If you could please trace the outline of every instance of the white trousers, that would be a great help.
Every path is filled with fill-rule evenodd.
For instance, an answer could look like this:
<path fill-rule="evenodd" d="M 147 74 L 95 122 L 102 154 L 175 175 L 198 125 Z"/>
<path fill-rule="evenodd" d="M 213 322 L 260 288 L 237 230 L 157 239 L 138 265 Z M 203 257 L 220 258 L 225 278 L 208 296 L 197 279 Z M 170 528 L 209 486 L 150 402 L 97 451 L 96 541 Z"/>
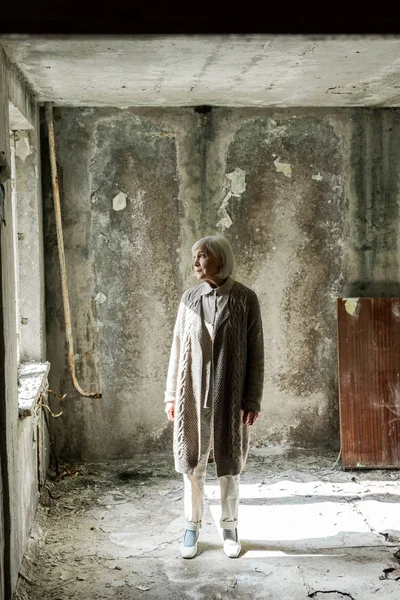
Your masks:
<path fill-rule="evenodd" d="M 201 458 L 193 474 L 189 475 L 184 474 L 184 501 L 185 523 L 186 529 L 197 531 L 201 528 L 202 522 L 204 499 L 204 485 L 209 454 L 212 446 L 211 431 L 211 409 L 203 409 L 202 410 L 201 435 Z M 221 517 L 220 524 L 223 529 L 232 529 L 237 528 L 239 503 L 239 485 L 240 475 L 233 476 L 227 475 L 219 478 L 221 497 Z"/>

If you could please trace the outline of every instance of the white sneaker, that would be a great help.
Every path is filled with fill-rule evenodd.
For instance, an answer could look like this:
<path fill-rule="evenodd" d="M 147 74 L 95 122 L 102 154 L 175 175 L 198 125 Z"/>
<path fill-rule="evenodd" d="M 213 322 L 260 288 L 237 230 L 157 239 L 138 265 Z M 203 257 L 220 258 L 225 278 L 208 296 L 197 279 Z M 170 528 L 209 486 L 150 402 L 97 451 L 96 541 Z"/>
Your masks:
<path fill-rule="evenodd" d="M 199 532 L 190 530 L 185 530 L 184 538 L 181 545 L 181 554 L 183 558 L 190 559 L 194 557 L 197 553 L 197 543 Z"/>
<path fill-rule="evenodd" d="M 238 537 L 237 529 L 232 530 L 228 530 L 224 529 L 223 531 L 224 547 L 224 551 L 226 555 L 230 558 L 237 558 L 241 551 L 241 545 L 240 541 Z"/>

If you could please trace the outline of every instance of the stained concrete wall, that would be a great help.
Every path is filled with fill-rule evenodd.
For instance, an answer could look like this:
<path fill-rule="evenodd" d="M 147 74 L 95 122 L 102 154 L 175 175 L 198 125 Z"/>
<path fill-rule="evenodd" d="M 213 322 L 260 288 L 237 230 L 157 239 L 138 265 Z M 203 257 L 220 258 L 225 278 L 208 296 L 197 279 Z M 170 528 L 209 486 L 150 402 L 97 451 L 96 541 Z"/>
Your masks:
<path fill-rule="evenodd" d="M 27 545 L 34 520 L 42 486 L 46 480 L 49 463 L 49 447 L 48 436 L 42 411 L 35 412 L 32 416 L 19 419 L 17 429 L 17 446 L 16 450 L 17 458 L 14 468 L 16 473 L 15 490 L 15 496 L 18 500 L 15 507 L 17 517 L 13 525 L 14 541 L 14 551 L 13 572 L 16 578 Z M 42 402 L 47 402 L 45 394 Z M 16 582 L 13 578 L 13 588 Z"/>
<path fill-rule="evenodd" d="M 140 450 L 167 449 L 171 432 L 163 416 L 163 391 L 166 364 L 175 313 L 182 288 L 191 282 L 187 273 L 190 257 L 190 247 L 200 228 L 202 207 L 198 187 L 203 180 L 201 128 L 198 115 L 192 111 L 143 111 L 138 114 L 130 111 L 88 110 L 55 111 L 63 214 L 64 233 L 75 344 L 77 374 L 82 386 L 91 391 L 101 390 L 102 400 L 81 399 L 74 393 L 66 364 L 65 332 L 51 194 L 47 189 L 44 211 L 45 216 L 47 297 L 48 357 L 51 363 L 51 386 L 54 391 L 69 394 L 62 404 L 63 416 L 55 424 L 60 454 L 95 458 L 129 456 Z M 48 157 L 43 156 L 43 181 L 49 181 Z M 119 193 L 126 194 L 126 208 L 122 209 L 124 196 L 120 196 L 120 204 L 113 207 L 113 200 Z"/>
<path fill-rule="evenodd" d="M 13 561 L 10 554 L 15 539 L 12 529 L 12 523 L 16 516 L 10 501 L 12 494 L 15 489 L 15 473 L 12 466 L 15 458 L 16 430 L 18 415 L 17 390 L 17 356 L 15 326 L 15 302 L 14 291 L 15 285 L 13 271 L 13 249 L 12 228 L 3 225 L 11 222 L 10 184 L 8 181 L 5 185 L 6 196 L 2 213 L 3 220 L 0 225 L 1 229 L 2 293 L 5 355 L 4 360 L 5 386 L 5 394 L 0 396 L 1 449 L 3 502 L 2 506 L 4 529 L 3 543 L 4 587 L 2 591 L 5 598 L 9 596 L 11 588 L 11 576 L 10 572 Z M 5 152 L 9 163 L 10 155 L 8 108 L 8 71 L 5 57 L 0 48 L 0 150 Z"/>
<path fill-rule="evenodd" d="M 44 274 L 43 255 L 43 244 L 38 242 L 43 240 L 42 219 L 42 206 L 40 172 L 40 154 L 37 137 L 38 125 L 32 130 L 19 130 L 15 131 L 16 159 L 16 170 L 18 222 L 19 293 L 20 331 L 20 362 L 37 361 L 43 361 L 45 354 Z"/>
<path fill-rule="evenodd" d="M 3 302 L 2 287 L 0 284 L 0 434 L 3 442 L 0 441 L 0 600 L 4 600 L 5 590 L 4 558 L 5 552 L 5 536 L 6 538 L 4 509 L 5 503 L 5 493 L 3 489 L 6 480 L 4 472 L 6 445 L 4 437 L 5 433 L 5 412 L 6 408 L 5 397 L 5 360 L 4 327 Z M 6 74 L 4 61 L 0 58 L 0 151 L 5 145 L 6 138 L 4 125 L 6 118 L 5 107 L 7 106 L 5 93 L 6 85 Z M 0 244 L 0 276 L 2 279 L 2 249 Z"/>
<path fill-rule="evenodd" d="M 276 450 L 293 448 L 339 449 L 335 299 L 343 295 L 399 295 L 400 281 L 398 259 L 400 131 L 399 110 L 329 109 L 200 109 L 58 109 L 55 114 L 65 239 L 78 377 L 84 388 L 104 394 L 102 400 L 81 399 L 73 389 L 67 367 L 65 337 L 47 156 L 44 156 L 47 297 L 48 357 L 52 364 L 51 388 L 68 395 L 62 406 L 65 414 L 55 423 L 59 454 L 91 460 L 133 456 L 139 452 L 171 451 L 171 427 L 164 415 L 163 397 L 172 331 L 180 294 L 194 282 L 191 273 L 190 245 L 202 235 L 221 231 L 231 240 L 237 259 L 236 278 L 256 290 L 260 299 L 265 332 L 266 368 L 263 414 L 253 430 L 253 448 Z"/>
<path fill-rule="evenodd" d="M 0 447 L 3 491 L 0 511 L 3 515 L 3 528 L 0 537 L 0 557 L 4 568 L 0 572 L 4 574 L 3 588 L 0 592 L 8 600 L 11 596 L 16 584 L 21 561 L 33 521 L 38 500 L 38 477 L 36 427 L 37 421 L 34 415 L 23 420 L 19 419 L 18 393 L 18 366 L 15 303 L 16 297 L 16 286 L 14 265 L 15 259 L 15 242 L 13 234 L 11 199 L 11 184 L 7 181 L 1 226 L 1 252 L 2 272 L 1 291 L 5 349 L 4 365 L 5 379 L 5 395 L 0 389 L 0 413 L 1 435 Z M 28 87 L 21 76 L 10 64 L 0 45 L 0 150 L 4 150 L 10 162 L 9 111 L 9 100 L 34 129 L 31 134 L 32 145 L 39 156 L 39 126 L 37 105 Z M 43 251 L 41 239 L 37 238 L 31 252 Z M 34 186 L 38 193 L 39 187 L 35 176 Z M 24 199 L 23 193 L 17 200 L 22 203 Z M 43 456 L 44 448 L 40 448 Z"/>

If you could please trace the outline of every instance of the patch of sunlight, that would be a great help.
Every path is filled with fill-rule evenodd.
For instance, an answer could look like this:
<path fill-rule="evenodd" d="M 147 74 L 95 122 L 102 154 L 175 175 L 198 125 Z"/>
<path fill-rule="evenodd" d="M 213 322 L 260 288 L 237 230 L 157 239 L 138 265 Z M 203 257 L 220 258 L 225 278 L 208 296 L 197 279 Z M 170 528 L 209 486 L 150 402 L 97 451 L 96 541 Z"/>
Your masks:
<path fill-rule="evenodd" d="M 379 532 L 389 529 L 398 531 L 398 537 L 400 540 L 400 505 L 395 503 L 384 501 L 383 503 L 376 500 L 363 500 L 361 501 L 357 501 L 357 505 L 372 528 Z"/>
<path fill-rule="evenodd" d="M 240 484 L 240 496 L 242 499 L 255 498 L 281 498 L 289 496 L 319 497 L 323 496 L 344 497 L 364 496 L 382 494 L 387 496 L 387 494 L 400 496 L 400 486 L 397 481 L 389 482 L 372 481 L 333 483 L 317 481 L 309 482 L 299 482 L 284 480 L 270 484 L 265 483 L 247 484 Z M 205 486 L 205 494 L 210 499 L 220 499 L 220 492 L 219 483 Z"/>
<path fill-rule="evenodd" d="M 369 527 L 364 521 L 363 517 L 354 511 L 347 503 L 326 502 L 308 504 L 272 505 L 241 505 L 239 509 L 239 526 L 240 534 L 243 539 L 258 541 L 275 540 L 283 541 L 314 540 L 332 538 L 342 533 L 366 533 L 371 534 Z M 215 524 L 219 527 L 220 511 L 220 506 L 216 504 L 209 507 Z"/>
<path fill-rule="evenodd" d="M 246 551 L 246 549 L 243 553 L 242 557 L 251 558 L 249 559 L 258 558 L 272 558 L 281 557 L 298 559 L 300 557 L 325 558 L 330 557 L 328 558 L 342 557 L 347 555 L 343 553 L 339 554 L 326 553 L 322 554 L 314 553 L 303 553 L 299 552 L 287 553 L 282 551 L 260 550 L 252 550 Z"/>

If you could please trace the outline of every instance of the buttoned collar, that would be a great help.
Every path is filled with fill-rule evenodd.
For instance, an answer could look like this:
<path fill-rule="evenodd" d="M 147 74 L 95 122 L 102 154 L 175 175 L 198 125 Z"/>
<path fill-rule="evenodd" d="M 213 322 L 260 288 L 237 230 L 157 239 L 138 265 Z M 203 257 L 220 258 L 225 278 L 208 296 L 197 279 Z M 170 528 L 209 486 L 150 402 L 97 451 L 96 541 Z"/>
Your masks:
<path fill-rule="evenodd" d="M 202 285 L 201 295 L 203 296 L 208 295 L 215 291 L 219 295 L 224 296 L 228 296 L 233 288 L 234 280 L 229 276 L 227 280 L 220 287 L 216 288 L 212 288 L 209 283 L 205 282 Z"/>

